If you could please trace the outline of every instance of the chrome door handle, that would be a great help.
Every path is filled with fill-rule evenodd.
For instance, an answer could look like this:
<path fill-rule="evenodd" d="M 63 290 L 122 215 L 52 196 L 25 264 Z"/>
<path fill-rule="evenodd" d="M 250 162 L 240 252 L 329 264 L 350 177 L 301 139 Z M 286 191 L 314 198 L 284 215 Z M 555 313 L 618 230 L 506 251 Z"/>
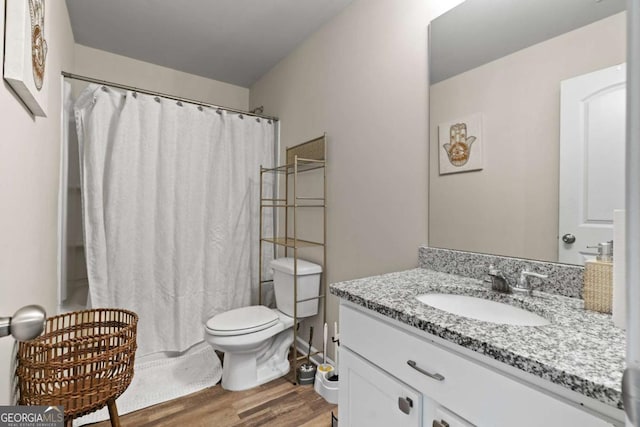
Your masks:
<path fill-rule="evenodd" d="M 410 414 L 411 409 L 413 406 L 413 402 L 411 398 L 407 397 L 399 397 L 398 400 L 398 406 L 400 410 L 401 411 L 406 414 Z"/>
<path fill-rule="evenodd" d="M 438 420 L 433 420 L 432 427 L 450 427 L 448 423 L 447 422 L 443 420 L 437 421 Z"/>
<path fill-rule="evenodd" d="M 572 244 L 576 241 L 576 237 L 572 234 L 569 233 L 562 236 L 562 241 L 567 244 Z"/>
<path fill-rule="evenodd" d="M 416 362 L 412 360 L 408 360 L 407 363 L 409 366 L 421 373 L 429 377 L 438 381 L 444 381 L 445 377 L 442 375 L 438 373 L 432 373 L 428 372 L 417 366 Z"/>
<path fill-rule="evenodd" d="M 38 305 L 29 305 L 19 309 L 12 317 L 0 317 L 0 337 L 11 335 L 18 341 L 28 341 L 36 338 L 42 333 L 45 327 L 46 315 L 45 309 Z"/>

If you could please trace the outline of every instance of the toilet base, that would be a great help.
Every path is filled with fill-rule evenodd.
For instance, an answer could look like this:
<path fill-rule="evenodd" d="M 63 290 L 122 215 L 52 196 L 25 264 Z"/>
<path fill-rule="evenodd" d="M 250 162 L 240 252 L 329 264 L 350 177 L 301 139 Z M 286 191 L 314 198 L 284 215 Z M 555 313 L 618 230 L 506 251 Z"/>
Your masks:
<path fill-rule="evenodd" d="M 289 348 L 293 341 L 293 330 L 290 328 L 275 336 L 270 346 L 266 349 L 259 350 L 254 353 L 236 353 L 226 352 L 223 361 L 222 386 L 225 390 L 236 391 L 246 390 L 260 385 L 286 375 L 290 369 L 290 364 L 288 360 L 288 354 Z"/>

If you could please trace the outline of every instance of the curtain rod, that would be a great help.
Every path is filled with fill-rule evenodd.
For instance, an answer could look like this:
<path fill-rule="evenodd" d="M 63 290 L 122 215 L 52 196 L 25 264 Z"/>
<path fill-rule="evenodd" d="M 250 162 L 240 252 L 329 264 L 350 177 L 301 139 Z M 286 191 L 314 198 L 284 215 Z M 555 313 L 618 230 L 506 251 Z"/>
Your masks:
<path fill-rule="evenodd" d="M 139 88 L 84 76 L 62 71 L 61 73 L 63 77 L 69 78 L 82 81 L 104 85 L 144 94 L 161 97 L 169 99 L 212 108 L 220 109 L 234 113 L 255 117 L 276 121 L 280 120 L 276 117 L 253 113 L 237 109 L 217 105 L 196 100 L 176 96 L 164 93 Z"/>

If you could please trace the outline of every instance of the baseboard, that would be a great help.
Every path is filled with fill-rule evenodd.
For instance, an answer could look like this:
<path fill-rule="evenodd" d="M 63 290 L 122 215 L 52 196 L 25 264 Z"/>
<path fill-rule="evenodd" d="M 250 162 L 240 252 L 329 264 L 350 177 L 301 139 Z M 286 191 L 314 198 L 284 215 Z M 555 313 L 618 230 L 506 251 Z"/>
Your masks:
<path fill-rule="evenodd" d="M 298 336 L 296 340 L 296 346 L 299 354 L 307 354 L 308 348 L 308 342 L 305 342 L 302 338 Z M 318 365 L 322 363 L 322 355 L 316 354 L 317 355 L 311 356 L 311 360 L 314 364 Z M 327 356 L 327 363 L 331 364 L 331 365 L 335 366 L 334 361 Z M 318 351 L 315 347 L 311 346 L 311 353 L 314 353 Z"/>

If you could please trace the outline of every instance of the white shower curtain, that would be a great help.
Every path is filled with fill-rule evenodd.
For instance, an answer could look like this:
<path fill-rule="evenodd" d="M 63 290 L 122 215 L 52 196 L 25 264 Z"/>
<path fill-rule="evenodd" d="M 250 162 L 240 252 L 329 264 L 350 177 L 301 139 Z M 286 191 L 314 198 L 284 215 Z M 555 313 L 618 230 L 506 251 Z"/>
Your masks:
<path fill-rule="evenodd" d="M 138 356 L 161 351 L 183 351 L 204 339 L 203 325 L 208 318 L 223 311 L 250 304 L 256 297 L 258 264 L 259 214 L 259 165 L 272 166 L 274 157 L 274 126 L 267 121 L 188 104 L 179 105 L 175 101 L 103 87 L 91 86 L 79 97 L 75 107 L 75 112 L 79 138 L 86 253 L 92 307 L 118 307 L 133 310 L 140 316 L 138 331 Z M 272 218 L 267 211 L 264 217 L 265 234 L 272 234 Z M 271 181 L 267 181 L 263 193 L 267 198 L 272 193 Z M 266 246 L 265 258 L 273 256 Z"/>

